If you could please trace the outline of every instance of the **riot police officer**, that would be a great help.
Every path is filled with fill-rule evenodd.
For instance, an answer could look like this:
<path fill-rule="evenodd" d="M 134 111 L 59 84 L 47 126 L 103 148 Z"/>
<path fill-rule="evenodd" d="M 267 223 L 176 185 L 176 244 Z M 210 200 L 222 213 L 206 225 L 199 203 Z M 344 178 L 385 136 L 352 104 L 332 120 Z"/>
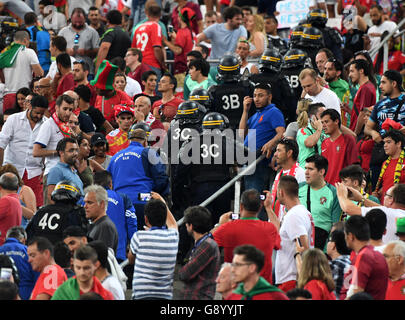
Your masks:
<path fill-rule="evenodd" d="M 318 29 L 322 32 L 324 44 L 324 47 L 329 48 L 333 52 L 334 56 L 337 60 L 343 61 L 342 46 L 343 40 L 340 34 L 336 29 L 326 26 L 327 20 L 327 16 L 325 11 L 321 9 L 317 8 L 309 11 L 307 18 L 308 23 L 310 23 L 312 27 L 314 27 Z"/>
<path fill-rule="evenodd" d="M 216 112 L 212 112 L 205 115 L 202 124 L 203 131 L 198 137 L 194 137 L 183 144 L 179 156 L 180 162 L 176 169 L 173 180 L 173 197 L 180 197 L 179 201 L 184 201 L 184 199 L 190 199 L 188 205 L 198 205 L 204 201 L 223 186 L 231 179 L 234 166 L 238 164 L 237 161 L 242 162 L 242 156 L 247 161 L 248 150 L 243 144 L 243 140 L 235 138 L 233 130 L 226 130 L 229 126 L 229 121 L 225 115 Z M 206 206 L 212 212 L 213 224 L 217 223 L 221 214 L 230 210 L 232 195 L 232 188 L 229 188 L 216 199 Z M 239 163 L 241 166 L 245 163 Z"/>
<path fill-rule="evenodd" d="M 303 31 L 301 38 L 297 44 L 294 48 L 299 49 L 307 53 L 308 56 L 311 60 L 312 65 L 316 67 L 316 56 L 319 50 L 324 47 L 323 37 L 322 32 L 318 29 L 314 27 L 305 27 Z"/>
<path fill-rule="evenodd" d="M 286 76 L 280 76 L 281 67 L 283 58 L 280 52 L 276 49 L 266 49 L 261 57 L 259 66 L 260 74 L 251 74 L 250 79 L 254 84 L 259 83 L 269 83 L 273 89 L 272 101 L 283 113 L 286 122 L 294 121 L 296 117 L 296 109 L 297 101 L 291 86 L 289 80 Z"/>
<path fill-rule="evenodd" d="M 212 98 L 211 94 L 205 89 L 201 87 L 193 90 L 190 94 L 189 99 L 190 101 L 194 101 L 199 103 L 206 108 L 207 112 L 210 110 L 211 110 Z"/>
<path fill-rule="evenodd" d="M 295 96 L 295 101 L 297 101 L 301 98 L 302 88 L 299 81 L 299 75 L 302 69 L 308 67 L 312 67 L 312 65 L 309 58 L 305 52 L 299 49 L 290 49 L 283 58 L 283 62 L 281 66 L 281 76 L 286 76 L 288 79 Z"/>
<path fill-rule="evenodd" d="M 240 62 L 238 56 L 235 54 L 225 54 L 220 60 L 220 62 L 217 68 L 218 72 L 217 78 L 221 83 L 211 86 L 208 91 L 211 95 L 213 100 L 212 105 L 212 111 L 214 111 L 226 115 L 230 123 L 230 128 L 236 130 L 239 126 L 239 122 L 243 112 L 243 100 L 245 96 L 252 96 L 254 88 L 252 83 L 248 80 L 242 80 L 240 72 Z"/>
<path fill-rule="evenodd" d="M 62 234 L 65 229 L 71 225 L 75 225 L 79 226 L 85 230 L 87 230 L 88 222 L 85 215 L 85 211 L 83 207 L 76 204 L 82 196 L 78 187 L 73 183 L 65 180 L 58 183 L 51 195 L 51 198 L 55 203 L 47 205 L 40 208 L 33 217 L 26 228 L 28 241 L 34 237 L 41 236 L 47 238 L 53 243 L 63 240 Z"/>

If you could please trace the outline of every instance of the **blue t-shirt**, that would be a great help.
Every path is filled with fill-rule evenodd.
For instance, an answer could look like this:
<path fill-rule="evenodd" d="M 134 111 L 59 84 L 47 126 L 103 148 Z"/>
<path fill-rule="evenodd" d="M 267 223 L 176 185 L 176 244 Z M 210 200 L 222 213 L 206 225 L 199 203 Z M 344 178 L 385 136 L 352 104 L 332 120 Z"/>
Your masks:
<path fill-rule="evenodd" d="M 401 94 L 399 97 L 392 99 L 388 97 L 378 102 L 374 107 L 371 114 L 369 119 L 377 125 L 376 129 L 380 134 L 381 136 L 385 134 L 385 131 L 381 127 L 383 123 L 386 119 L 394 119 L 395 114 L 398 107 L 400 103 L 404 103 L 403 104 L 398 115 L 397 122 L 404 126 L 405 124 L 405 94 Z"/>
<path fill-rule="evenodd" d="M 245 138 L 244 145 L 248 147 L 252 145 L 252 139 L 256 139 L 256 150 L 260 150 L 263 146 L 265 144 L 276 136 L 277 133 L 276 130 L 277 127 L 285 127 L 284 117 L 282 113 L 273 103 L 263 108 L 258 108 L 256 113 L 248 119 L 247 125 L 249 130 L 247 135 Z"/>
<path fill-rule="evenodd" d="M 219 59 L 227 52 L 235 52 L 236 47 L 238 39 L 241 37 L 247 38 L 247 32 L 244 26 L 240 26 L 239 28 L 234 30 L 230 30 L 226 29 L 226 25 L 223 23 L 218 24 L 213 24 L 203 31 L 207 38 L 211 40 L 212 45 L 211 50 L 210 59 Z"/>
<path fill-rule="evenodd" d="M 70 181 L 74 183 L 79 189 L 82 195 L 84 195 L 83 186 L 83 184 L 75 169 L 72 171 L 71 167 L 67 164 L 59 161 L 55 166 L 51 168 L 48 174 L 47 181 L 47 185 L 55 185 L 60 182 L 64 180 Z"/>

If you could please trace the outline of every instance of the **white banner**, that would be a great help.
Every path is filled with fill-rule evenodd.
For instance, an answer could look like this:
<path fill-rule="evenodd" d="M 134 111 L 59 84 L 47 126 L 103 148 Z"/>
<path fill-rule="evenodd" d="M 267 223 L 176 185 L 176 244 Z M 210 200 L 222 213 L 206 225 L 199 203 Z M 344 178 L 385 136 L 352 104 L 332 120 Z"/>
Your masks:
<path fill-rule="evenodd" d="M 290 28 L 296 26 L 300 20 L 305 19 L 309 11 L 309 8 L 311 4 L 311 0 L 285 0 L 277 2 L 276 11 L 280 13 L 277 15 L 277 19 L 279 22 L 278 28 Z"/>

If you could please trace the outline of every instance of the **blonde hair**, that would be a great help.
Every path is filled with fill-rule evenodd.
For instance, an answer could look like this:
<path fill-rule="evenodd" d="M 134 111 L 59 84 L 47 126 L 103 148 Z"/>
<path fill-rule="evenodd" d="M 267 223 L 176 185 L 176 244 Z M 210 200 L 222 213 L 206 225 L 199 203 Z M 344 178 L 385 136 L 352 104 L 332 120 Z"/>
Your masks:
<path fill-rule="evenodd" d="M 306 68 L 302 70 L 299 75 L 299 81 L 300 81 L 306 77 L 309 76 L 311 77 L 316 81 L 318 77 L 317 73 L 314 69 L 310 68 Z"/>
<path fill-rule="evenodd" d="M 254 21 L 254 28 L 251 33 L 249 40 L 251 42 L 253 38 L 253 34 L 256 32 L 260 32 L 264 34 L 265 34 L 264 24 L 264 20 L 262 16 L 257 14 L 253 14 L 255 15 L 250 15 L 253 17 Z"/>
<path fill-rule="evenodd" d="M 309 108 L 310 105 L 312 101 L 308 99 L 300 99 L 298 102 L 297 106 L 298 114 L 297 123 L 299 128 L 305 128 L 308 126 L 309 118 L 308 112 Z"/>
<path fill-rule="evenodd" d="M 309 281 L 314 280 L 319 280 L 325 283 L 329 291 L 333 291 L 335 289 L 335 285 L 331 269 L 327 259 L 324 253 L 320 249 L 312 248 L 305 251 L 302 256 L 302 263 L 298 278 L 297 285 L 298 288 L 303 288 Z"/>

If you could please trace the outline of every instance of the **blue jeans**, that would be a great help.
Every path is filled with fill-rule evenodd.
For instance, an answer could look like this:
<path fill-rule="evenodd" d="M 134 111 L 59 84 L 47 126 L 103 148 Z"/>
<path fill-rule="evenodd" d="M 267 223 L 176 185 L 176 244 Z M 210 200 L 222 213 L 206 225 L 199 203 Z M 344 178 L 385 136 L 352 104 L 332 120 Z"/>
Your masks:
<path fill-rule="evenodd" d="M 268 162 L 267 158 L 256 164 L 256 169 L 254 173 L 252 175 L 248 175 L 244 177 L 245 190 L 251 189 L 255 189 L 260 193 L 264 190 L 268 190 L 270 175 L 271 169 L 269 166 L 269 160 Z"/>

